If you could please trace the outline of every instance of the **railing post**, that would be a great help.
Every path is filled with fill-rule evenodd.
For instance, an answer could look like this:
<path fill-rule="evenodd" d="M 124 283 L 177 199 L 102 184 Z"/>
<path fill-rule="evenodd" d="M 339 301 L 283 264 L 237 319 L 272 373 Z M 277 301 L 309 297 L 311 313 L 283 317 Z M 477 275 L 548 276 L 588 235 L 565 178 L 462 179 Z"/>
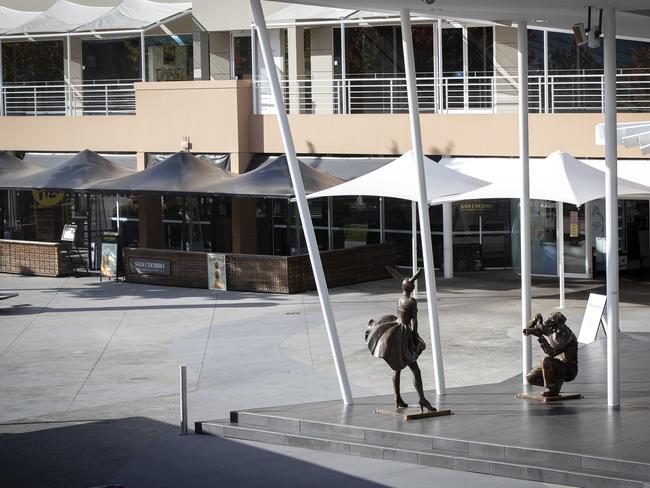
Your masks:
<path fill-rule="evenodd" d="M 105 108 L 105 115 L 108 115 L 109 109 L 108 87 L 108 86 L 106 83 L 104 86 L 104 90 Z"/>
<path fill-rule="evenodd" d="M 393 93 L 393 80 L 392 77 L 389 81 L 389 90 L 390 110 L 390 114 L 393 114 L 394 112 L 393 99 L 394 94 Z"/>
<path fill-rule="evenodd" d="M 5 116 L 5 101 L 3 81 L 3 74 L 2 51 L 2 40 L 0 40 L 0 116 Z"/>
<path fill-rule="evenodd" d="M 38 114 L 38 110 L 37 93 L 36 88 L 34 85 L 32 92 L 33 90 L 34 109 L 34 116 L 37 116 Z"/>

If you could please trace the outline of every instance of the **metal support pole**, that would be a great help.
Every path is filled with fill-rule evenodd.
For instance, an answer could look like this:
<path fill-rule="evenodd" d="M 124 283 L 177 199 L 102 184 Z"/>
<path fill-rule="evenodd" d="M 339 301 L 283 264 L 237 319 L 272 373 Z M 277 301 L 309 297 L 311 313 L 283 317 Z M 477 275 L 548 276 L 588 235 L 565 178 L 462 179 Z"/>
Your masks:
<path fill-rule="evenodd" d="M 67 88 L 67 100 L 68 98 L 67 107 L 67 115 L 73 115 L 73 109 L 72 98 L 73 94 L 72 85 L 72 75 L 71 68 L 72 70 L 71 55 L 71 36 L 67 34 L 66 39 L 66 60 L 68 85 Z"/>
<path fill-rule="evenodd" d="M 87 214 L 87 241 L 88 265 L 88 269 L 93 269 L 92 256 L 92 202 L 91 195 L 89 192 L 86 196 Z"/>
<path fill-rule="evenodd" d="M 254 20 L 258 30 L 263 59 L 265 64 L 275 105 L 279 125 L 298 209 L 303 225 L 303 229 L 323 314 L 335 367 L 344 404 L 352 404 L 352 396 L 340 344 L 333 312 L 320 256 L 299 167 L 293 140 L 287 117 L 278 75 L 275 66 L 268 35 L 265 18 L 262 10 L 260 0 L 250 0 Z"/>
<path fill-rule="evenodd" d="M 3 74 L 2 51 L 2 40 L 0 40 L 0 116 L 4 116 L 5 114 L 4 90 L 3 83 Z"/>
<path fill-rule="evenodd" d="M 345 114 L 348 113 L 347 106 L 347 88 L 346 84 L 347 74 L 347 66 L 346 45 L 346 41 L 345 22 L 341 21 L 340 32 L 341 54 L 341 86 L 342 94 L 341 113 Z"/>
<path fill-rule="evenodd" d="M 418 179 L 418 206 L 422 245 L 429 320 L 431 335 L 436 394 L 441 395 L 446 393 L 439 325 L 435 276 L 426 184 L 424 173 L 424 163 L 415 72 L 412 34 L 409 9 L 401 9 L 400 13 L 404 61 L 407 85 L 410 124 L 414 158 L 416 162 Z"/>
<path fill-rule="evenodd" d="M 252 68 L 253 98 L 253 111 L 254 115 L 259 113 L 259 88 L 257 84 L 258 63 L 257 54 L 257 39 L 256 28 L 254 24 L 251 27 L 251 64 Z"/>
<path fill-rule="evenodd" d="M 564 241 L 564 229 L 563 206 L 563 202 L 557 200 L 556 205 L 556 233 L 557 237 L 556 242 L 557 265 L 559 280 L 560 309 L 565 309 L 565 273 L 564 250 L 565 246 Z"/>
<path fill-rule="evenodd" d="M 443 228 L 443 260 L 444 278 L 453 278 L 453 230 L 452 219 L 453 211 L 451 202 L 446 202 L 442 204 Z"/>
<path fill-rule="evenodd" d="M 379 214 L 380 236 L 380 243 L 385 243 L 385 203 L 386 197 L 379 197 Z"/>
<path fill-rule="evenodd" d="M 607 338 L 607 390 L 608 406 L 612 408 L 618 408 L 620 404 L 619 337 L 619 294 L 618 215 L 617 162 L 617 116 L 616 83 L 616 20 L 614 7 L 604 7 L 603 12 L 604 54 L 605 147 L 606 179 L 606 274 L 607 318 L 608 329 Z"/>
<path fill-rule="evenodd" d="M 549 113 L 549 96 L 550 92 L 549 87 L 549 62 L 548 39 L 548 31 L 544 29 L 543 33 L 543 37 L 544 73 L 543 72 L 544 80 L 544 113 Z"/>
<path fill-rule="evenodd" d="M 411 203 L 412 236 L 412 273 L 415 274 L 418 268 L 418 247 L 417 224 L 418 221 L 417 216 L 417 202 L 413 201 Z M 419 292 L 418 281 L 414 282 L 414 289 L 413 293 L 416 298 Z"/>
<path fill-rule="evenodd" d="M 334 209 L 333 204 L 333 197 L 327 197 L 328 211 L 328 250 L 334 250 L 334 244 L 333 225 L 334 227 L 333 212 Z"/>
<path fill-rule="evenodd" d="M 521 287 L 521 325 L 523 330 L 531 316 L 531 298 L 530 211 L 529 182 L 529 143 L 528 120 L 528 57 L 527 22 L 522 21 L 517 23 L 518 37 L 518 69 L 519 87 L 518 91 L 519 111 L 519 152 L 522 175 L 521 183 L 520 216 Z M 526 374 L 532 369 L 532 355 L 531 338 L 522 334 L 522 383 L 527 386 Z"/>
<path fill-rule="evenodd" d="M 442 19 L 438 19 L 437 24 L 437 47 L 436 52 L 437 56 L 435 60 L 436 64 L 438 68 L 437 79 L 437 85 L 438 91 L 437 96 L 439 101 L 438 106 L 438 113 L 442 113 L 444 109 L 443 98 L 443 62 L 442 55 L 443 51 L 442 40 Z"/>
<path fill-rule="evenodd" d="M 188 435 L 188 424 L 187 401 L 187 365 L 180 365 L 180 431 L 180 435 Z"/>
<path fill-rule="evenodd" d="M 116 226 L 118 234 L 119 234 L 120 230 L 120 208 L 119 195 L 116 195 Z"/>
<path fill-rule="evenodd" d="M 141 81 L 146 83 L 146 54 L 145 37 L 145 33 L 143 29 L 140 33 L 140 39 L 141 47 L 140 45 L 141 67 Z"/>

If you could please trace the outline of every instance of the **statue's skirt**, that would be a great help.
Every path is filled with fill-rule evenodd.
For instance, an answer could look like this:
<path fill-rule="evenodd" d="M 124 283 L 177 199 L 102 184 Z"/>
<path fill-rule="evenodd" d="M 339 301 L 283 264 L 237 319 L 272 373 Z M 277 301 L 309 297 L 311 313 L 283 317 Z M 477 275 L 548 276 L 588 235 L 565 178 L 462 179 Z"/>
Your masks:
<path fill-rule="evenodd" d="M 381 317 L 378 321 L 371 320 L 366 330 L 365 337 L 366 342 L 370 351 L 373 356 L 384 359 L 392 369 L 398 371 L 415 362 L 426 346 L 421 337 L 408 326 L 398 321 L 397 317 L 390 315 Z"/>

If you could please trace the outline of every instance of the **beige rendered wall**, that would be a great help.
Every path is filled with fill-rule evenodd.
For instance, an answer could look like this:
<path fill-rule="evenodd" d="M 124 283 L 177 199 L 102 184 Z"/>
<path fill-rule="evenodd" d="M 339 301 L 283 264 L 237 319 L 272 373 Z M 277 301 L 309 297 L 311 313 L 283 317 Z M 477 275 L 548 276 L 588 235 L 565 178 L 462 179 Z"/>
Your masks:
<path fill-rule="evenodd" d="M 353 154 L 398 155 L 411 149 L 408 114 L 386 115 L 363 114 L 359 115 L 290 115 L 289 119 L 297 152 L 304 154 Z M 517 114 L 450 114 L 446 115 L 421 115 L 424 152 L 430 154 L 480 156 L 517 156 L 519 152 Z M 530 114 L 530 150 L 532 156 L 543 157 L 558 149 L 562 149 L 578 157 L 604 157 L 604 147 L 595 145 L 595 125 L 603 120 L 602 114 Z M 250 118 L 250 152 L 281 153 L 283 149 L 276 119 L 274 115 L 255 115 Z M 619 158 L 641 158 L 639 149 L 619 147 Z M 619 114 L 618 121 L 624 122 L 647 120 L 647 114 Z"/>
<path fill-rule="evenodd" d="M 88 148 L 98 151 L 138 152 L 140 168 L 146 152 L 177 152 L 184 137 L 189 136 L 193 152 L 224 152 L 232 154 L 232 167 L 235 172 L 245 171 L 252 153 L 280 153 L 284 152 L 275 115 L 252 115 L 252 85 L 250 80 L 232 81 L 212 81 L 168 82 L 136 84 L 136 115 L 129 116 L 17 117 L 0 117 L 0 150 L 29 151 L 77 151 Z M 408 115 L 355 114 L 351 115 L 293 115 L 289 117 L 298 153 L 398 155 L 411 148 Z M 421 117 L 425 153 L 432 154 L 493 156 L 516 156 L 518 152 L 517 113 L 495 114 L 461 114 L 425 115 Z M 594 144 L 594 127 L 603 120 L 602 114 L 530 114 L 530 146 L 532 156 L 545 156 L 557 149 L 563 149 L 578 157 L 604 157 L 604 148 Z M 647 114 L 619 114 L 618 122 L 647 121 Z M 640 158 L 639 149 L 619 147 L 619 157 Z"/>

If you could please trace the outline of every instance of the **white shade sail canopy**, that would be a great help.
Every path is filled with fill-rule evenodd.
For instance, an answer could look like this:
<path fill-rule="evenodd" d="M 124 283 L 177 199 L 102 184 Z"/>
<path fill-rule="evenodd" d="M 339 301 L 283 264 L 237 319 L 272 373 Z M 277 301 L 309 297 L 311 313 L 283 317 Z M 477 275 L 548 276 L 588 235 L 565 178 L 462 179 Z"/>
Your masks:
<path fill-rule="evenodd" d="M 192 2 L 174 3 L 167 3 L 148 0 L 123 0 L 122 2 L 105 14 L 98 18 L 75 29 L 77 32 L 110 30 L 127 29 L 143 29 L 185 13 L 190 13 L 192 9 Z"/>
<path fill-rule="evenodd" d="M 563 151 L 557 151 L 543 159 L 530 159 L 530 199 L 558 201 L 579 206 L 586 202 L 605 197 L 605 176 L 604 172 L 580 161 Z M 459 195 L 437 199 L 434 203 L 442 203 L 446 201 L 456 201 L 500 198 L 517 199 L 521 196 L 520 179 L 520 170 L 517 159 L 495 158 L 444 158 L 439 164 L 462 173 L 491 180 L 493 184 Z M 620 196 L 628 195 L 650 194 L 650 189 L 646 186 L 619 177 L 618 187 Z"/>
<path fill-rule="evenodd" d="M 36 16 L 30 20 L 4 33 L 4 35 L 23 35 L 36 34 L 67 33 L 82 25 L 94 20 L 110 11 L 112 7 L 97 7 L 77 4 L 66 0 L 57 0 L 50 8 Z"/>
<path fill-rule="evenodd" d="M 0 35 L 17 27 L 30 21 L 41 14 L 43 12 L 37 11 L 23 11 L 11 9 L 0 5 Z"/>
<path fill-rule="evenodd" d="M 356 10 L 341 8 L 334 8 L 318 6 L 292 4 L 267 16 L 267 22 L 272 23 L 291 22 L 299 20 L 336 20 L 344 18 L 356 12 Z"/>
<path fill-rule="evenodd" d="M 325 190 L 308 195 L 309 199 L 322 197 L 359 195 L 380 196 L 417 201 L 418 197 L 417 178 L 417 164 L 411 150 L 394 161 L 376 170 L 355 179 Z M 428 200 L 469 191 L 487 185 L 488 182 L 445 168 L 426 157 L 424 159 L 427 194 Z"/>

